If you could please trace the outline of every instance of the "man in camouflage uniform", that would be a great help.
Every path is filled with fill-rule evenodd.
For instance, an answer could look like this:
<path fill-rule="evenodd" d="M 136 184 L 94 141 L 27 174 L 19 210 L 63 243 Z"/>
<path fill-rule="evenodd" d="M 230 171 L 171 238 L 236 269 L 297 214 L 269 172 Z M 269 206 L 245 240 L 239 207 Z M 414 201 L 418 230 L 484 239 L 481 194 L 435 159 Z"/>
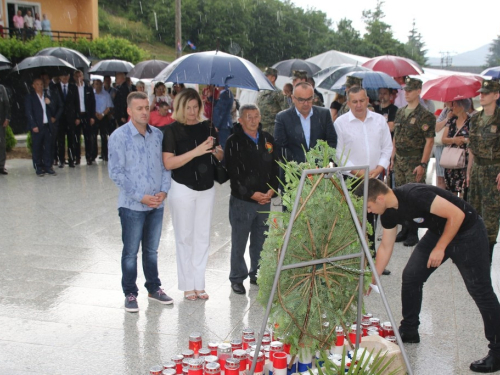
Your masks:
<path fill-rule="evenodd" d="M 314 94 L 313 105 L 317 106 L 324 107 L 324 99 L 322 94 L 317 90 L 315 86 L 315 82 L 314 78 L 308 76 L 307 81 L 312 86 L 314 90 Z"/>
<path fill-rule="evenodd" d="M 346 96 L 347 98 L 348 91 L 352 88 L 356 86 L 362 87 L 362 83 L 363 79 L 358 77 L 351 76 L 347 76 L 345 86 Z M 348 101 L 346 100 L 342 105 L 338 112 L 337 117 L 338 117 L 348 112 L 349 112 L 350 109 L 348 105 Z"/>
<path fill-rule="evenodd" d="M 258 96 L 257 103 L 259 110 L 260 108 L 262 129 L 270 134 L 274 134 L 274 127 L 276 114 L 288 108 L 288 104 L 286 98 L 282 93 L 282 92 L 275 87 L 275 83 L 277 78 L 278 72 L 276 69 L 268 67 L 263 72 L 272 84 L 275 90 L 274 91 L 266 90 L 260 91 Z"/>
<path fill-rule="evenodd" d="M 295 89 L 296 84 L 300 82 L 307 82 L 307 71 L 303 70 L 294 70 L 292 73 L 292 84 Z"/>
<path fill-rule="evenodd" d="M 398 109 L 394 122 L 394 145 L 391 165 L 394 170 L 395 181 L 397 187 L 410 183 L 420 182 L 425 183 L 427 166 L 433 146 L 434 141 L 436 120 L 434 115 L 423 107 L 420 103 L 420 96 L 422 85 L 422 80 L 407 77 L 405 81 L 405 98 L 408 103 L 406 106 Z M 396 242 L 404 241 L 404 246 L 415 246 L 418 242 L 418 227 L 408 223 L 397 236 Z"/>
<path fill-rule="evenodd" d="M 500 82 L 491 80 L 484 80 L 480 91 L 480 100 L 483 110 L 472 116 L 469 125 L 469 158 L 467 178 L 467 182 L 470 187 L 470 203 L 483 218 L 487 230 L 491 257 L 499 230 L 500 210 L 500 108 L 495 104 L 500 96 Z"/>

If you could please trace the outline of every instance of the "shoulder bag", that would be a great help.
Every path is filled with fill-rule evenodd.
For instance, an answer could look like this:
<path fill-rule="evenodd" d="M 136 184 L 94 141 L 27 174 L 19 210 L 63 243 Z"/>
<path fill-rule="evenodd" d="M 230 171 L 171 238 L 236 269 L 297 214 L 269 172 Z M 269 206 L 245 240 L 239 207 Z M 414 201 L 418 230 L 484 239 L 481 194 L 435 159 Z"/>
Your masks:
<path fill-rule="evenodd" d="M 229 176 L 227 171 L 224 165 L 212 154 L 211 155 L 211 160 L 213 167 L 214 177 L 214 181 L 219 182 L 217 183 L 222 184 L 229 180 Z M 210 130 L 210 136 L 212 136 L 212 131 L 213 127 L 211 122 L 209 126 Z"/>
<path fill-rule="evenodd" d="M 451 169 L 461 169 L 465 168 L 466 154 L 465 155 L 466 150 L 459 147 L 453 147 L 453 145 L 449 145 L 443 149 L 440 161 L 440 165 L 444 168 Z M 453 137 L 454 139 L 460 130 L 459 128 Z"/>

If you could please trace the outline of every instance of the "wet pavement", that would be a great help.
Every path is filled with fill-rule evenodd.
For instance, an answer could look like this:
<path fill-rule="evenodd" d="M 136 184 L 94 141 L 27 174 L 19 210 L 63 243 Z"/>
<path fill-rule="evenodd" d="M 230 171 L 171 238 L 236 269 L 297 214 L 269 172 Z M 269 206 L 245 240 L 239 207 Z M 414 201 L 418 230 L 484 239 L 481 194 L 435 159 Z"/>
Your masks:
<path fill-rule="evenodd" d="M 125 313 L 120 282 L 121 230 L 116 207 L 118 190 L 109 178 L 105 164 L 58 169 L 58 177 L 36 177 L 30 160 L 7 160 L 9 175 L 0 177 L 0 375 L 35 374 L 125 374 L 130 375 L 147 374 L 150 367 L 168 360 L 187 346 L 189 333 L 200 330 L 204 342 L 228 340 L 237 336 L 243 327 L 261 328 L 263 309 L 255 300 L 259 288 L 246 282 L 247 296 L 232 294 L 229 281 L 230 233 L 228 218 L 229 185 L 218 186 L 212 228 L 211 248 L 207 273 L 208 301 L 186 301 L 177 287 L 173 230 L 167 209 L 164 219 L 163 233 L 159 250 L 159 270 L 164 290 L 176 300 L 173 306 L 165 306 L 148 300 L 141 270 L 138 279 L 140 312 L 136 314 Z M 425 287 L 420 329 L 421 343 L 405 345 L 415 374 L 469 374 L 469 363 L 486 355 L 487 351 L 480 314 L 466 290 L 456 267 L 449 261 L 430 277 Z M 382 278 L 396 322 L 401 319 L 400 292 L 401 272 L 412 250 L 397 243 L 389 268 L 393 274 Z M 379 296 L 373 294 L 365 299 L 366 309 L 384 320 L 388 319 Z M 496 293 L 500 296 L 500 250 L 497 245 L 492 275 Z"/>

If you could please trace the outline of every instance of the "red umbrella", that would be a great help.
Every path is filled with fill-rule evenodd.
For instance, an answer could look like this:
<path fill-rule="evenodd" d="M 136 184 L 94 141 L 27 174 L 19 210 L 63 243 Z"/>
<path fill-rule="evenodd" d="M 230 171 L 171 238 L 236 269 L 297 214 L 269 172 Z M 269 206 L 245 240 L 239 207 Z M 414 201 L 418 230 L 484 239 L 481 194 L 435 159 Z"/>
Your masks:
<path fill-rule="evenodd" d="M 419 75 L 423 73 L 422 68 L 415 62 L 413 60 L 401 57 L 389 55 L 386 55 L 373 58 L 365 62 L 362 66 L 369 68 L 375 71 L 380 71 L 385 73 L 393 77 L 400 77 L 410 75 Z"/>
<path fill-rule="evenodd" d="M 427 81 L 423 85 L 421 95 L 422 98 L 444 102 L 476 97 L 478 95 L 477 91 L 480 89 L 482 80 L 480 77 L 471 75 L 449 75 L 451 76 L 446 76 Z"/>

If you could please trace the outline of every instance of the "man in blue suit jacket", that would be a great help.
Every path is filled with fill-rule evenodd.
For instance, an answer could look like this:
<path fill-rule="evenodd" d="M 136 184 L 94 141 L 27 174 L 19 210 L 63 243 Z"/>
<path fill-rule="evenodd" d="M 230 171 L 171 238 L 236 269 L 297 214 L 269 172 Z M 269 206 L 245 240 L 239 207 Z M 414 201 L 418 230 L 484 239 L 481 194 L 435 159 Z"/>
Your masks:
<path fill-rule="evenodd" d="M 227 85 L 220 93 L 219 98 L 214 108 L 213 113 L 212 120 L 214 125 L 218 132 L 219 143 L 224 150 L 225 144 L 227 139 L 231 133 L 233 124 L 231 112 L 232 106 L 233 108 L 234 96 Z"/>
<path fill-rule="evenodd" d="M 337 144 L 337 137 L 329 109 L 318 107 L 312 105 L 314 98 L 314 89 L 309 83 L 303 82 L 299 82 L 294 88 L 292 99 L 295 106 L 276 114 L 274 136 L 276 144 L 280 147 L 283 156 L 287 161 L 305 162 L 305 154 L 309 149 L 314 148 L 318 140 L 323 140 L 327 142 L 330 147 L 335 148 Z"/>
<path fill-rule="evenodd" d="M 33 81 L 34 92 L 30 92 L 25 99 L 25 108 L 28 127 L 32 135 L 32 156 L 36 174 L 41 177 L 46 173 L 55 177 L 56 174 L 52 168 L 53 155 L 52 150 L 52 137 L 51 133 L 50 122 L 55 116 L 55 111 L 53 107 L 54 103 L 49 98 L 44 95 L 44 88 L 42 80 L 36 77 Z"/>

